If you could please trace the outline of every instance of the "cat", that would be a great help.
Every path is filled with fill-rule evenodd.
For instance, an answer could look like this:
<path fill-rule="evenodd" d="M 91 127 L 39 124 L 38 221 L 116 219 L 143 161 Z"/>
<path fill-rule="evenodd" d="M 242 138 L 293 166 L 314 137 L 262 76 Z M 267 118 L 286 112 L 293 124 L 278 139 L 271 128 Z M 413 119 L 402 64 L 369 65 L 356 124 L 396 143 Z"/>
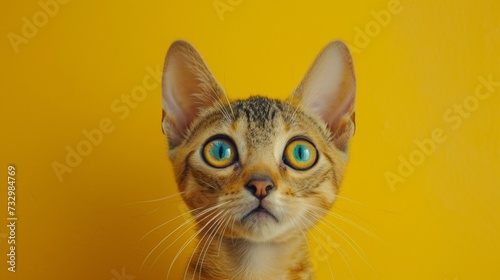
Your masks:
<path fill-rule="evenodd" d="M 342 41 L 334 41 L 325 46 L 287 102 L 260 96 L 254 96 L 244 100 L 230 101 L 195 48 L 185 41 L 175 41 L 166 54 L 162 82 L 163 109 L 162 114 L 162 129 L 167 138 L 168 154 L 173 166 L 177 185 L 184 201 L 189 207 L 197 225 L 198 242 L 186 268 L 184 279 L 222 280 L 231 279 L 257 280 L 262 279 L 314 279 L 308 253 L 307 232 L 330 210 L 336 198 L 348 159 L 348 146 L 355 129 L 355 75 L 350 52 Z"/>

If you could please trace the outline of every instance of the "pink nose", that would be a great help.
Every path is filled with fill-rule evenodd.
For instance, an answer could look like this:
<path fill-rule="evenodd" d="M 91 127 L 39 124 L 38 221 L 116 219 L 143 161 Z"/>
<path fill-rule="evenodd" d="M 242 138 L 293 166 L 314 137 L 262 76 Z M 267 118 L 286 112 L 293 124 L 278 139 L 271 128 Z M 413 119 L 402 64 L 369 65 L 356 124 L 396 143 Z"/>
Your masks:
<path fill-rule="evenodd" d="M 270 192 L 276 188 L 273 182 L 270 178 L 265 177 L 265 178 L 252 179 L 248 181 L 246 185 L 244 187 L 260 200 L 264 199 L 269 193 Z"/>

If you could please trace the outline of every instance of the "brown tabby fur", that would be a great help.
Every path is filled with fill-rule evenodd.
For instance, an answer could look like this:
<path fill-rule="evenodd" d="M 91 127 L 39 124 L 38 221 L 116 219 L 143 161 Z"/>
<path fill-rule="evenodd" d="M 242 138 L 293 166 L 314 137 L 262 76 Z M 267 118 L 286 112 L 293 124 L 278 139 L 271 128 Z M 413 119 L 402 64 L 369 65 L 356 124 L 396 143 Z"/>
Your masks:
<path fill-rule="evenodd" d="M 163 81 L 163 116 L 162 127 L 169 141 L 169 156 L 173 164 L 179 189 L 197 222 L 199 241 L 186 270 L 185 279 L 209 279 L 213 280 L 238 279 L 312 279 L 313 273 L 309 260 L 306 236 L 308 231 L 332 206 L 346 167 L 348 143 L 354 132 L 354 112 L 355 78 L 349 51 L 341 41 L 335 41 L 326 46 L 288 102 L 259 97 L 230 102 L 196 50 L 185 41 L 177 41 L 170 48 L 166 58 Z M 237 149 L 238 161 L 227 168 L 214 168 L 205 163 L 200 152 L 206 140 L 215 135 L 224 135 L 232 139 Z M 312 168 L 302 171 L 294 169 L 284 163 L 283 152 L 289 140 L 296 136 L 305 137 L 314 144 L 318 152 L 318 160 Z M 276 186 L 261 202 L 244 187 L 251 178 L 269 178 Z M 260 204 L 272 215 L 260 212 L 246 216 Z"/>

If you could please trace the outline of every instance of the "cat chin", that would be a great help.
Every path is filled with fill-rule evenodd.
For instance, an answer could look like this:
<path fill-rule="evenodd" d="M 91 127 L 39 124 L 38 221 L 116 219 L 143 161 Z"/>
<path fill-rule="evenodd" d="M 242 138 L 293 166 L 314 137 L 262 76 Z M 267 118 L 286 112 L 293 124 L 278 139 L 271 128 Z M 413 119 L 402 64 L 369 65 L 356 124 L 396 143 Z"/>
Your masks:
<path fill-rule="evenodd" d="M 297 236 L 294 231 L 288 231 L 276 227 L 272 228 L 268 226 L 267 228 L 258 230 L 254 230 L 246 232 L 239 238 L 249 242 L 256 243 L 280 243 L 285 242 Z"/>
<path fill-rule="evenodd" d="M 282 242 L 287 240 L 296 234 L 289 234 L 293 231 L 281 224 L 276 222 L 275 218 L 271 217 L 265 213 L 255 213 L 250 217 L 245 220 L 239 227 L 238 234 L 238 238 L 251 242 L 261 243 L 264 242 Z"/>

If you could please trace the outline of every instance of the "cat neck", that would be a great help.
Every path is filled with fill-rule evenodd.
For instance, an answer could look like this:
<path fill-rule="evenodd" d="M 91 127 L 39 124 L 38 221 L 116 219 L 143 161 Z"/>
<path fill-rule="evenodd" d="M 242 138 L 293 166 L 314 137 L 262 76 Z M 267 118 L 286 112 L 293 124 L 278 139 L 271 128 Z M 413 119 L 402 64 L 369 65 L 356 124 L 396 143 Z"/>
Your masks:
<path fill-rule="evenodd" d="M 194 273 L 194 269 L 198 270 L 194 276 L 202 275 L 202 279 L 236 279 L 255 280 L 274 279 L 278 280 L 297 279 L 312 279 L 312 272 L 309 261 L 307 242 L 304 238 L 300 237 L 283 242 L 252 242 L 244 240 L 238 240 L 227 238 L 223 238 L 218 242 L 211 242 L 206 248 L 203 241 L 198 248 L 205 248 L 205 250 L 198 250 L 197 255 L 202 256 L 203 262 L 203 266 L 200 273 L 199 269 L 201 265 L 196 269 L 197 258 L 196 257 L 190 265 L 190 270 Z"/>

